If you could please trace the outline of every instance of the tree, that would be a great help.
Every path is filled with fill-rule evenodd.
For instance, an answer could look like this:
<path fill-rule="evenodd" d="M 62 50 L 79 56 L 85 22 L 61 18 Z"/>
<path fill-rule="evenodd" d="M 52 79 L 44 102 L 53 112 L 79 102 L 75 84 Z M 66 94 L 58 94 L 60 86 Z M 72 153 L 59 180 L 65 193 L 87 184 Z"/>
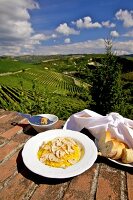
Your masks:
<path fill-rule="evenodd" d="M 106 50 L 105 57 L 102 59 L 101 64 L 100 66 L 97 66 L 93 73 L 93 85 L 91 89 L 92 98 L 94 102 L 93 109 L 97 112 L 104 115 L 110 112 L 120 112 L 123 116 L 125 111 L 124 102 L 124 98 L 122 89 L 121 78 L 121 66 L 118 62 L 117 56 L 115 56 L 112 52 L 112 41 L 108 40 L 105 40 L 105 46 Z"/>

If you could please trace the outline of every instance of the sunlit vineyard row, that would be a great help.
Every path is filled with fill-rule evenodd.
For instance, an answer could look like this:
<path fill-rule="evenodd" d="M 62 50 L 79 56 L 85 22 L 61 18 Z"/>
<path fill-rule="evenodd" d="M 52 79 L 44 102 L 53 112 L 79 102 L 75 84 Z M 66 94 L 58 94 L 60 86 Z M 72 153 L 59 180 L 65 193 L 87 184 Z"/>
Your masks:
<path fill-rule="evenodd" d="M 20 107 L 19 105 L 21 102 L 22 95 L 25 90 L 26 95 L 29 99 L 33 100 L 33 87 L 36 87 L 40 92 L 45 93 L 54 93 L 64 95 L 73 95 L 81 93 L 83 89 L 82 87 L 77 86 L 72 78 L 67 76 L 63 74 L 48 70 L 32 69 L 28 69 L 30 70 L 24 70 L 21 72 L 17 73 L 13 73 L 9 75 L 1 76 L 0 85 L 0 101 L 1 105 L 13 105 L 17 110 L 21 108 Z"/>
<path fill-rule="evenodd" d="M 41 90 L 43 91 L 44 89 L 50 91 L 48 92 L 52 92 L 56 91 L 57 93 L 61 93 L 65 94 L 70 93 L 77 93 L 81 92 L 82 87 L 77 86 L 72 78 L 62 74 L 61 73 L 53 72 L 49 70 L 43 70 L 29 69 L 29 70 L 14 74 L 7 75 L 5 76 L 1 76 L 1 85 L 6 85 L 8 86 L 10 81 L 10 86 L 17 88 L 20 88 L 20 84 L 23 84 L 23 87 L 27 90 L 33 89 L 32 88 L 33 83 Z"/>

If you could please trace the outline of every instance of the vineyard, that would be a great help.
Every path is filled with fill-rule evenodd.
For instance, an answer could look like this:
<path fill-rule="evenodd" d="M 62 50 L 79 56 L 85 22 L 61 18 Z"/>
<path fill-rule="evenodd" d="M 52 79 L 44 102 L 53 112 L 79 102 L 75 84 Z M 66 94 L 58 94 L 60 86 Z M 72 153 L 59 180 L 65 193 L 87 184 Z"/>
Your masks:
<path fill-rule="evenodd" d="M 54 56 L 50 57 L 40 56 L 22 56 L 14 58 L 8 57 L 0 57 L 0 108 L 7 110 L 11 110 L 29 113 L 31 114 L 44 113 L 52 113 L 58 115 L 58 117 L 62 119 L 66 119 L 72 114 L 86 108 L 91 108 L 92 103 L 92 97 L 90 94 L 90 87 L 92 87 L 92 75 L 97 66 L 100 66 L 101 58 L 103 59 L 103 56 L 99 55 L 95 55 L 84 55 Z M 132 59 L 121 58 L 119 57 L 119 61 L 122 66 L 122 78 L 123 92 L 126 97 L 126 117 L 132 118 L 133 114 L 132 99 L 133 91 L 132 87 L 133 83 L 133 69 L 132 71 L 133 64 Z M 96 63 L 96 66 L 89 64 L 91 63 Z M 92 60 L 95 62 L 90 62 Z"/>
<path fill-rule="evenodd" d="M 78 85 L 76 85 L 74 79 L 71 79 L 73 78 L 67 76 L 60 73 L 55 72 L 48 70 L 30 69 L 17 73 L 13 73 L 9 75 L 5 75 L 0 77 L 0 81 L 1 85 L 9 86 L 10 84 L 10 87 L 20 88 L 20 83 L 23 83 L 23 87 L 27 90 L 28 88 L 28 90 L 32 89 L 33 82 L 38 88 L 43 91 L 45 89 L 50 91 L 51 92 L 61 93 L 65 94 L 70 93 L 74 94 L 75 93 L 80 93 L 82 88 Z"/>
<path fill-rule="evenodd" d="M 40 99 L 38 105 L 44 107 L 44 103 L 46 108 L 42 108 L 49 112 L 49 105 L 52 104 L 53 109 L 53 113 L 58 111 L 56 109 L 63 109 L 60 107 L 65 107 L 71 104 L 77 109 L 86 106 L 84 102 L 80 99 L 75 98 L 74 96 L 80 96 L 86 89 L 82 87 L 82 83 L 81 82 L 70 77 L 64 74 L 54 71 L 48 69 L 38 65 L 30 68 L 25 68 L 14 71 L 12 70 L 0 74 L 0 108 L 6 108 L 14 110 L 19 111 L 29 112 L 34 109 L 33 105 L 35 101 L 37 102 L 36 96 L 39 96 Z M 48 106 L 45 101 L 42 106 L 41 103 L 46 99 Z M 26 109 L 24 111 L 23 109 L 26 105 Z"/>

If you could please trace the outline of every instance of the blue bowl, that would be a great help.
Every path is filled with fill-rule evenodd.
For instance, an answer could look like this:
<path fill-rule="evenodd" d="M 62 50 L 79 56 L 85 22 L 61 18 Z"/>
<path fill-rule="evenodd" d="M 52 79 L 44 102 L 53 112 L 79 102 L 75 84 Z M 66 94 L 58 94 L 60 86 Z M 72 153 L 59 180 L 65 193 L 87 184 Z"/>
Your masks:
<path fill-rule="evenodd" d="M 51 114 L 38 114 L 40 115 L 35 115 L 29 118 L 28 120 L 30 125 L 38 132 L 42 132 L 48 130 L 53 129 L 55 124 L 57 123 L 58 119 L 59 118 L 55 115 Z M 44 118 L 42 117 L 47 118 L 47 124 L 41 124 L 41 119 Z"/>

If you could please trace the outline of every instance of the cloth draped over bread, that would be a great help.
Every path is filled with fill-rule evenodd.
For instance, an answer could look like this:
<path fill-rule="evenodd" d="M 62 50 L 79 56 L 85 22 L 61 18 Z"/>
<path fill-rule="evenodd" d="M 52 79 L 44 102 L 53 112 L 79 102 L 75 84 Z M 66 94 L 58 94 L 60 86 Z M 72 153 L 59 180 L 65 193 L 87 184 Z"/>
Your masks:
<path fill-rule="evenodd" d="M 125 118 L 118 113 L 114 112 L 112 112 L 108 114 L 105 116 L 103 116 L 93 111 L 86 109 L 84 110 L 76 113 L 70 116 L 68 120 L 66 122 L 63 128 L 64 129 L 68 129 L 76 131 L 80 131 L 84 128 L 88 129 L 90 132 L 95 138 L 99 140 L 104 132 L 108 130 L 109 131 L 110 131 L 112 138 L 116 138 L 121 141 L 127 144 L 129 148 L 133 148 L 133 120 L 126 118 Z"/>

